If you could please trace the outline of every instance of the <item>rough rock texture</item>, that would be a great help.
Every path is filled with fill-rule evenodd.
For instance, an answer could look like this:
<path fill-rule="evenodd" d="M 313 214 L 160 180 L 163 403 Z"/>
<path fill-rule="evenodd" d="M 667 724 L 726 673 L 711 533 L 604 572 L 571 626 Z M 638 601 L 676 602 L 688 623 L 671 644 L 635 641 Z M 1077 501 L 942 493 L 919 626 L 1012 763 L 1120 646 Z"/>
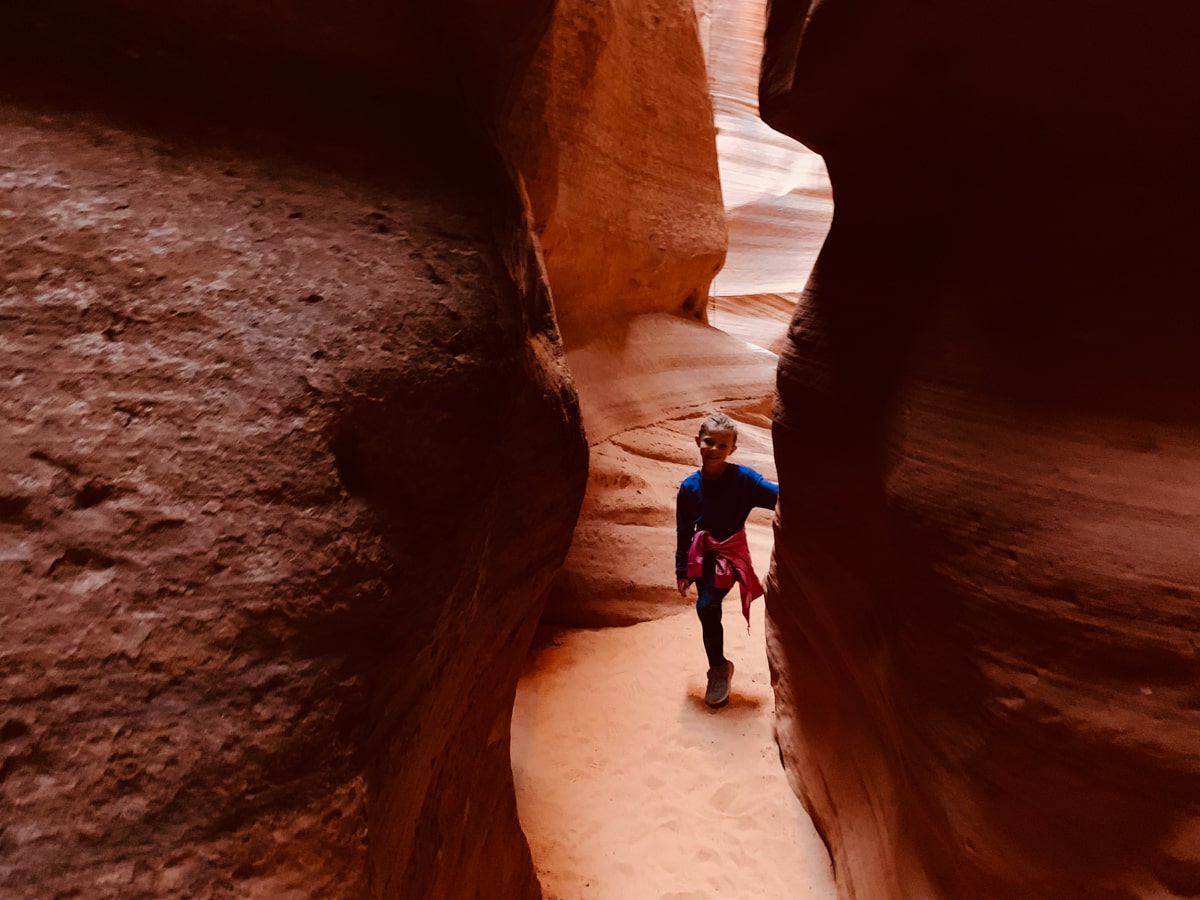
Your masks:
<path fill-rule="evenodd" d="M 591 337 L 606 319 L 648 312 L 675 312 L 702 319 L 712 277 L 724 258 L 726 242 L 711 105 L 695 14 L 689 0 L 560 0 L 507 119 L 499 125 L 501 143 L 525 178 L 564 337 L 569 348 Z"/>
<path fill-rule="evenodd" d="M 311 8 L 257 7 L 278 43 L 255 45 L 231 18 L 219 37 L 207 38 L 200 3 L 148 21 L 112 9 L 49 4 L 7 18 L 0 61 L 6 93 L 0 117 L 0 545 L 0 806 L 0 894 L 16 897 L 537 897 L 540 893 L 517 821 L 507 746 L 513 693 L 548 579 L 564 555 L 584 486 L 586 451 L 536 251 L 515 183 L 460 111 L 427 91 L 454 82 L 432 70 L 413 83 L 366 54 L 374 75 L 352 70 L 343 47 L 379 46 L 379 30 L 338 29 L 317 58 L 299 36 L 323 31 Z M 393 36 L 391 52 L 417 68 L 445 47 L 411 21 Z"/>
<path fill-rule="evenodd" d="M 792 325 L 781 362 L 775 437 L 782 493 L 769 607 L 783 758 L 831 846 L 842 895 L 859 900 L 1190 897 L 1200 894 L 1200 419 L 1197 190 L 1199 88 L 1193 62 L 1200 12 L 1191 2 L 1163 2 L 1130 22 L 1127 7 L 1111 2 L 1069 2 L 1028 9 L 988 3 L 778 2 L 773 2 L 761 94 L 766 120 L 825 154 L 838 200 L 832 231 Z"/>

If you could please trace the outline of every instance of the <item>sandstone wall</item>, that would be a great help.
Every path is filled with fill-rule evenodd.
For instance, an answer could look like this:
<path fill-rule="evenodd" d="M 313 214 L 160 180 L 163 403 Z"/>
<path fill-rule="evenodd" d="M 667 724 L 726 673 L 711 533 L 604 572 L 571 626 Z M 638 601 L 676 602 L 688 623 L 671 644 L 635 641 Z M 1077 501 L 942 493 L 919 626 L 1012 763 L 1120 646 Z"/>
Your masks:
<path fill-rule="evenodd" d="M 1062 3 L 1037 10 L 970 2 L 906 4 L 773 2 L 761 94 L 766 120 L 825 154 L 837 198 L 835 220 L 781 358 L 775 437 L 782 492 L 769 610 L 783 756 L 832 849 L 842 895 L 848 898 L 1162 898 L 1200 894 L 1200 561 L 1196 541 L 1200 492 L 1197 237 L 1197 85 L 1191 60 L 1200 23 L 1194 5 L 1172 1 L 1135 15 L 1116 3 Z"/>
<path fill-rule="evenodd" d="M 713 294 L 721 296 L 743 296 L 773 293 L 797 294 L 802 291 L 824 239 L 832 214 L 832 199 L 828 176 L 821 158 L 799 142 L 769 127 L 758 115 L 758 80 L 762 57 L 767 0 L 706 0 L 712 35 L 706 57 L 709 66 L 729 247 L 724 266 L 714 281 Z M 719 315 L 714 323 L 723 328 Z"/>
<path fill-rule="evenodd" d="M 745 345 L 703 325 L 711 280 L 724 258 L 726 241 L 711 100 L 697 16 L 689 0 L 564 0 L 556 5 L 550 24 L 497 127 L 500 144 L 524 177 L 591 448 L 590 482 L 571 552 L 548 600 L 547 617 L 560 624 L 587 625 L 623 623 L 680 610 L 673 587 L 673 493 L 691 466 L 691 421 L 721 403 L 765 424 L 772 387 L 764 369 Z"/>
<path fill-rule="evenodd" d="M 47 4 L 10 15 L 0 47 L 0 321 L 0 561 L 2 637 L 0 894 L 25 897 L 538 897 L 540 892 L 516 817 L 507 748 L 512 697 L 548 579 L 564 556 L 584 486 L 586 451 L 538 256 L 515 180 L 485 141 L 471 111 L 491 108 L 544 24 L 544 4 L 466 18 L 495 33 L 453 35 L 465 3 L 418 15 L 359 5 L 322 38 L 332 13 L 312 5 L 176 6 Z"/>
<path fill-rule="evenodd" d="M 702 319 L 711 280 L 724 258 L 726 242 L 711 105 L 695 13 L 689 0 L 560 0 L 523 82 L 515 88 L 515 102 L 498 127 L 501 143 L 525 178 L 561 325 L 569 347 L 586 341 L 606 327 L 604 320 L 649 312 L 675 312 Z"/>

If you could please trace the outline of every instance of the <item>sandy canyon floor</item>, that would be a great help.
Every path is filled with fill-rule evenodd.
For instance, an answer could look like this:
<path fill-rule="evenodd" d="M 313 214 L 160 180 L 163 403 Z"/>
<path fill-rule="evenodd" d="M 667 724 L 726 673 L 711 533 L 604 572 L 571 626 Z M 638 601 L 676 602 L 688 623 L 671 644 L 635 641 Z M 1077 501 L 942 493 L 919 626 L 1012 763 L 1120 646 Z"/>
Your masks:
<path fill-rule="evenodd" d="M 836 900 L 829 854 L 788 783 L 774 738 L 774 700 L 764 642 L 764 601 L 753 603 L 748 635 L 735 588 L 724 603 L 726 654 L 736 665 L 731 702 L 713 712 L 703 702 L 706 666 L 692 590 L 677 614 L 620 628 L 544 631 L 519 686 L 512 722 L 512 759 L 520 816 L 547 900 Z M 729 246 L 748 252 L 746 271 L 778 273 L 762 264 L 763 253 L 786 260 L 786 278 L 743 278 L 735 284 L 740 296 L 721 296 L 710 311 L 712 325 L 756 348 L 755 357 L 772 374 L 799 291 L 827 229 L 833 203 L 822 170 L 814 185 L 807 157 L 794 164 L 804 170 L 777 186 L 756 186 L 779 201 L 760 205 L 778 227 L 775 206 L 787 207 L 796 190 L 820 202 L 788 220 L 788 231 L 776 227 L 769 247 L 755 215 L 735 220 Z M 660 447 L 648 459 L 630 458 L 625 462 L 647 485 L 643 501 L 669 524 L 675 485 L 662 483 L 661 463 L 676 456 Z M 737 461 L 775 478 L 769 429 L 743 425 Z M 747 526 L 757 571 L 766 574 L 772 545 L 771 513 L 753 512 Z M 620 452 L 677 439 L 687 455 L 691 422 L 681 431 L 671 426 L 642 441 L 624 441 Z M 660 394 L 639 381 L 634 396 L 656 398 L 666 410 L 673 405 Z M 668 549 L 663 572 L 664 604 L 673 596 Z M 695 465 L 670 473 L 681 481 Z M 651 566 L 657 568 L 661 554 L 655 549 Z M 625 559 L 635 569 L 644 560 Z"/>
<path fill-rule="evenodd" d="M 546 632 L 520 685 L 513 715 L 512 751 L 519 810 L 547 900 L 707 900 L 713 898 L 780 900 L 833 900 L 836 894 L 828 855 L 809 818 L 788 785 L 773 736 L 773 697 L 764 643 L 764 603 L 753 603 L 749 635 L 734 590 L 724 603 L 726 654 L 736 665 L 731 703 L 715 712 L 703 704 L 706 666 L 697 618 L 687 607 L 678 615 L 626 627 Z M 770 553 L 770 514 L 755 512 L 749 525 L 756 567 L 764 574 Z"/>

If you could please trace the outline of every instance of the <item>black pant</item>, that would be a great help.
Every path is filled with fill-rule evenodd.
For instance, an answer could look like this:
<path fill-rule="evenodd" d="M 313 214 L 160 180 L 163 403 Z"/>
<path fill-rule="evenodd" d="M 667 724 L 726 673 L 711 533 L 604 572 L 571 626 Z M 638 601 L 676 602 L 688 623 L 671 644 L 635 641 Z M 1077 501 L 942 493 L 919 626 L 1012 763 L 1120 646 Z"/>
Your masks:
<path fill-rule="evenodd" d="M 724 664 L 725 660 L 723 649 L 722 602 L 731 588 L 717 588 L 714 584 L 716 557 L 711 553 L 705 553 L 703 574 L 697 581 L 698 595 L 696 610 L 702 626 L 703 642 L 710 667 Z"/>

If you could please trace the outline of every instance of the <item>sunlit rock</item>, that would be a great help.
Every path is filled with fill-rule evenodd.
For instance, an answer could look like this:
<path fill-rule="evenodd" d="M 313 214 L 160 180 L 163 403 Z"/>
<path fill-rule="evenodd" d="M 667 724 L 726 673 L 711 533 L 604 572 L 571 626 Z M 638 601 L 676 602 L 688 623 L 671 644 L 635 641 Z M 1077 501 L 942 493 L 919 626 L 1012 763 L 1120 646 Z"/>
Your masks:
<path fill-rule="evenodd" d="M 726 242 L 711 105 L 696 19 L 690 0 L 566 0 L 558 4 L 506 120 L 499 127 L 501 143 L 524 177 L 567 347 L 588 341 L 609 320 L 649 312 L 672 312 L 701 319 L 712 279 L 724 258 Z"/>
<path fill-rule="evenodd" d="M 555 622 L 593 625 L 625 622 L 673 611 L 673 494 L 692 459 L 685 421 L 707 413 L 717 397 L 760 424 L 766 423 L 773 376 L 745 344 L 703 325 L 712 279 L 724 256 L 726 239 L 709 83 L 697 19 L 690 0 L 592 2 L 571 0 L 559 4 L 499 133 L 502 146 L 523 177 L 545 256 L 547 274 L 580 400 L 591 453 L 590 484 L 571 552 L 549 598 L 547 616 Z"/>
<path fill-rule="evenodd" d="M 797 141 L 767 126 L 758 115 L 758 83 L 767 0 L 704 0 L 698 4 L 707 32 L 706 56 L 713 99 L 722 192 L 730 245 L 723 268 L 714 281 L 713 293 L 720 295 L 752 295 L 768 293 L 797 293 L 803 289 L 828 228 L 832 205 L 829 181 L 822 159 Z"/>

